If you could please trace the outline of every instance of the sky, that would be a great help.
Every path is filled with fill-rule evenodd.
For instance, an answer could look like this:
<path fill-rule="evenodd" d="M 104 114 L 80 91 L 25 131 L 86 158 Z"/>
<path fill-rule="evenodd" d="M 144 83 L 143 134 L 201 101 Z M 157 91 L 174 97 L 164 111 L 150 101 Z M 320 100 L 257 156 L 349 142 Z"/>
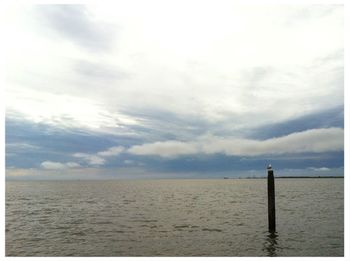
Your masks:
<path fill-rule="evenodd" d="M 11 6 L 5 15 L 6 81 L 6 179 L 81 179 L 210 178 L 266 176 L 266 166 L 271 163 L 277 176 L 321 175 L 344 175 L 344 11 L 342 5 L 327 4 L 321 5 L 236 5 L 231 1 L 131 1 L 116 1 L 113 5 L 100 4 L 84 5 L 31 5 Z"/>

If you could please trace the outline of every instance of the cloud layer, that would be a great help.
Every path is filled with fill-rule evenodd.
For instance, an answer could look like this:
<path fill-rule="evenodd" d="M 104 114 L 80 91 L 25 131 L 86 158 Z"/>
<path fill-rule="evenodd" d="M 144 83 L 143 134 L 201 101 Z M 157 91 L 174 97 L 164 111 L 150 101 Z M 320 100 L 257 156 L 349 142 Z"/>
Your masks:
<path fill-rule="evenodd" d="M 224 124 L 228 130 L 256 127 L 260 125 L 279 122 L 343 104 L 343 15 L 341 6 L 322 5 L 318 6 L 236 6 L 228 1 L 203 3 L 200 9 L 194 1 L 186 2 L 186 8 L 180 3 L 173 2 L 168 5 L 157 1 L 152 1 L 146 4 L 136 1 L 142 9 L 137 12 L 137 19 L 129 14 L 135 12 L 134 5 L 129 2 L 111 7 L 97 6 L 53 5 L 19 9 L 13 12 L 22 19 L 11 18 L 9 24 L 9 41 L 15 43 L 8 46 L 8 68 L 7 109 L 9 117 L 18 117 L 60 126 L 105 130 L 121 133 L 132 124 L 142 127 L 150 125 L 149 119 L 154 117 L 151 112 L 171 113 L 180 118 L 196 119 L 207 124 Z M 114 35 L 110 29 L 122 28 L 117 43 L 108 38 Z M 135 117 L 135 111 L 151 113 L 140 117 Z"/>
<path fill-rule="evenodd" d="M 183 155 L 198 154 L 210 154 L 221 153 L 226 155 L 243 156 L 274 155 L 293 153 L 300 153 L 309 152 L 318 153 L 330 151 L 342 151 L 344 148 L 344 134 L 343 129 L 337 128 L 331 128 L 327 129 L 313 129 L 291 134 L 286 136 L 264 140 L 256 140 L 231 138 L 211 137 L 203 137 L 193 142 L 170 141 L 158 142 L 133 146 L 127 152 L 138 155 L 155 155 L 163 157 L 174 157 Z"/>
<path fill-rule="evenodd" d="M 16 169 L 39 169 L 42 173 L 65 170 L 83 173 L 86 168 L 92 173 L 98 169 L 108 169 L 107 173 L 115 173 L 113 169 L 122 170 L 126 173 L 166 173 L 239 171 L 262 168 L 269 160 L 282 169 L 297 165 L 309 171 L 324 173 L 343 166 L 344 129 L 344 45 L 343 40 L 344 22 L 343 5 L 236 5 L 231 1 L 167 1 L 153 0 L 147 1 L 131 0 L 107 5 L 40 5 L 12 6 L 4 13 L 6 48 L 6 165 L 17 175 Z"/>

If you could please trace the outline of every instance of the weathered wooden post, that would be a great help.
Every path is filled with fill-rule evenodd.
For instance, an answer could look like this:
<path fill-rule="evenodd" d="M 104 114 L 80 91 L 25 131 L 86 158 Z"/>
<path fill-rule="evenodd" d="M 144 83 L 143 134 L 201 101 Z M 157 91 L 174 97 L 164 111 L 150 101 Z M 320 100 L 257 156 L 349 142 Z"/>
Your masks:
<path fill-rule="evenodd" d="M 276 230 L 275 203 L 275 191 L 274 180 L 274 176 L 271 164 L 267 167 L 268 173 L 267 181 L 268 199 L 268 213 L 269 231 L 271 232 L 275 232 Z"/>

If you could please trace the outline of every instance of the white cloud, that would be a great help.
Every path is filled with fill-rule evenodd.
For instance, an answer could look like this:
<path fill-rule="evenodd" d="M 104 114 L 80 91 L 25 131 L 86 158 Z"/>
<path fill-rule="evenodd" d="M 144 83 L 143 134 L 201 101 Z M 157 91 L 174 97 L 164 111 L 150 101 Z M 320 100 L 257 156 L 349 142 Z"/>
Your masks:
<path fill-rule="evenodd" d="M 15 143 L 6 143 L 6 150 L 9 150 L 14 151 L 12 150 L 19 151 L 36 150 L 40 148 L 39 146 L 34 145 L 23 142 L 19 142 Z"/>
<path fill-rule="evenodd" d="M 96 165 L 94 166 L 104 165 L 106 162 L 106 158 L 119 155 L 121 153 L 125 150 L 125 148 L 121 146 L 113 146 L 115 147 L 111 147 L 104 151 L 101 151 L 94 154 L 82 153 L 75 153 L 74 152 L 73 157 L 80 158 L 87 162 L 90 165 Z"/>
<path fill-rule="evenodd" d="M 198 154 L 211 154 L 220 153 L 228 155 L 241 156 L 275 155 L 282 154 L 310 152 L 318 153 L 332 151 L 340 151 L 344 149 L 344 131 L 340 128 L 330 128 L 326 129 L 314 129 L 293 133 L 285 136 L 263 140 L 258 140 L 231 138 L 223 138 L 212 136 L 201 137 L 194 141 L 185 142 L 173 141 L 157 142 L 134 146 L 129 148 L 127 152 L 137 155 L 155 155 L 163 157 L 175 157 L 183 155 Z"/>
<path fill-rule="evenodd" d="M 330 171 L 331 169 L 326 167 L 322 167 L 318 168 L 314 167 L 309 167 L 308 169 L 315 171 Z"/>
<path fill-rule="evenodd" d="M 134 164 L 134 161 L 132 160 L 126 160 L 122 161 L 125 162 L 123 163 L 129 165 Z"/>
<path fill-rule="evenodd" d="M 49 161 L 43 161 L 40 166 L 44 169 L 53 170 L 58 170 L 70 168 L 79 168 L 80 166 L 81 165 L 75 162 L 69 162 L 65 163 Z"/>
<path fill-rule="evenodd" d="M 75 162 L 68 162 L 64 164 L 66 165 L 66 166 L 70 168 L 76 168 L 80 167 L 80 164 L 79 164 Z"/>
<path fill-rule="evenodd" d="M 104 157 L 107 157 L 114 156 L 118 155 L 124 151 L 124 147 L 120 146 L 114 146 L 116 147 L 112 147 L 105 151 L 98 152 L 97 155 Z"/>
<path fill-rule="evenodd" d="M 330 151 L 341 151 L 344 147 L 344 133 L 343 129 L 337 128 L 329 128 L 327 129 L 313 129 L 294 133 L 284 136 L 261 141 L 257 140 L 239 139 L 232 139 L 214 138 L 203 144 L 202 149 L 204 153 L 224 153 L 228 155 L 240 155 L 251 156 L 271 154 L 301 153 L 304 152 L 314 152 L 316 153 Z"/>

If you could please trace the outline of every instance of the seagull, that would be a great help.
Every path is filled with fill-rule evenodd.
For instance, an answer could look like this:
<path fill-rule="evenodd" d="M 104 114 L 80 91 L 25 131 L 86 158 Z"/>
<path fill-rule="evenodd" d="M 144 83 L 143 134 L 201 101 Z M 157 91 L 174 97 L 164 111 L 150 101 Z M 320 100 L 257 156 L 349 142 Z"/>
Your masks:
<path fill-rule="evenodd" d="M 267 168 L 268 169 L 272 169 L 272 165 L 270 163 Z"/>

